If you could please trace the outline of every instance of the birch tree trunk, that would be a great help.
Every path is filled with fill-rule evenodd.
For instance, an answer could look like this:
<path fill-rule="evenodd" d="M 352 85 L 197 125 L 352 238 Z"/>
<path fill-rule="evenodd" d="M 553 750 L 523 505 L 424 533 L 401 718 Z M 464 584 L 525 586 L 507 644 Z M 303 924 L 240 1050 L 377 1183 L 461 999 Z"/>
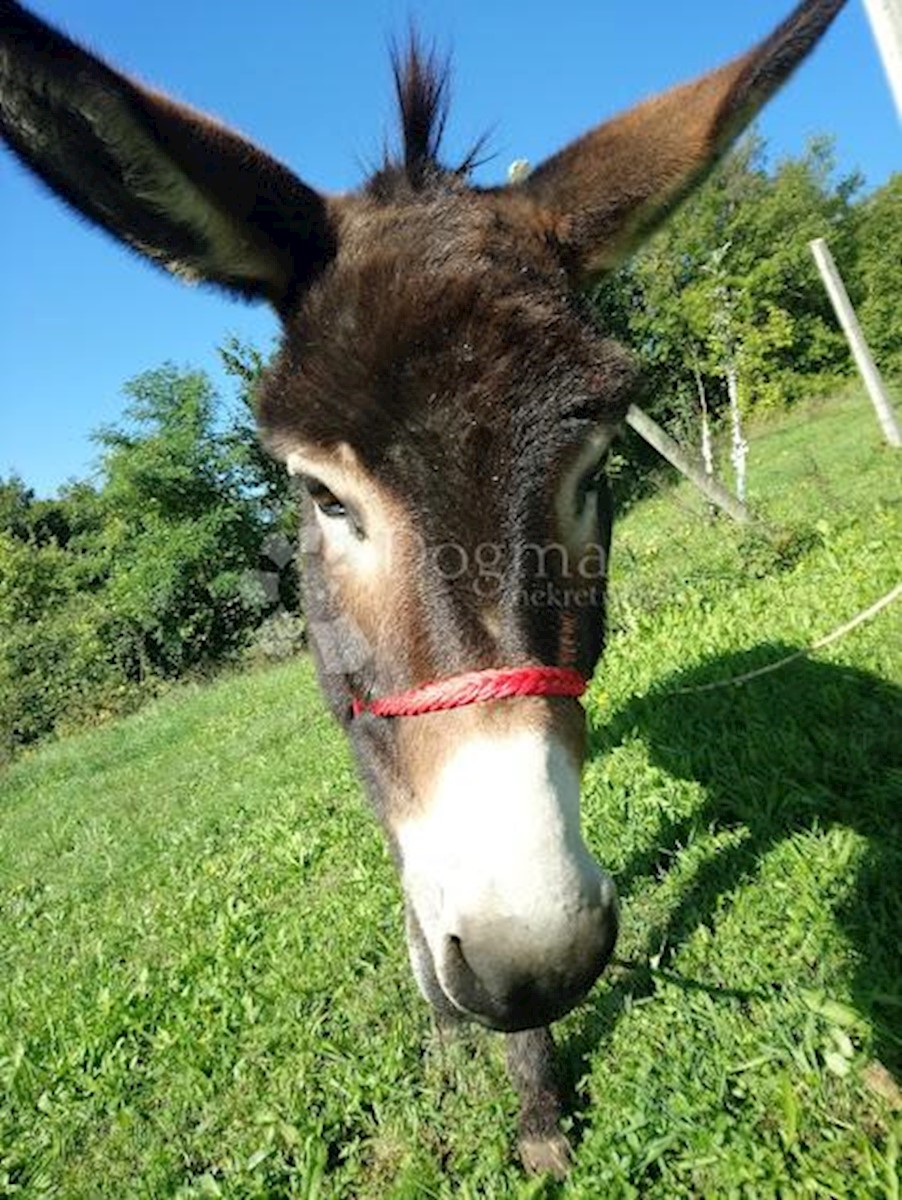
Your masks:
<path fill-rule="evenodd" d="M 697 364 L 693 367 L 697 388 L 701 413 L 701 454 L 706 475 L 711 479 L 714 474 L 713 451 L 709 412 L 703 378 Z"/>
<path fill-rule="evenodd" d="M 734 363 L 730 363 L 726 370 L 726 374 L 731 420 L 732 437 L 731 448 L 731 460 L 735 473 L 737 499 L 744 505 L 746 493 L 746 469 L 748 444 L 743 435 L 742 420 L 739 405 L 737 371 Z"/>
<path fill-rule="evenodd" d="M 703 378 L 696 358 L 693 363 L 693 370 L 696 382 L 701 414 L 701 454 L 706 478 L 710 481 L 714 479 L 714 465 L 713 448 L 709 410 Z M 712 520 L 716 515 L 717 508 L 709 499 L 708 514 Z"/>
<path fill-rule="evenodd" d="M 738 389 L 737 360 L 741 351 L 734 322 L 734 298 L 726 268 L 726 259 L 732 243 L 727 242 L 711 253 L 706 268 L 712 282 L 712 326 L 713 338 L 726 380 L 732 429 L 731 460 L 735 473 L 737 501 L 744 507 L 746 491 L 747 461 L 748 444 L 743 435 Z"/>

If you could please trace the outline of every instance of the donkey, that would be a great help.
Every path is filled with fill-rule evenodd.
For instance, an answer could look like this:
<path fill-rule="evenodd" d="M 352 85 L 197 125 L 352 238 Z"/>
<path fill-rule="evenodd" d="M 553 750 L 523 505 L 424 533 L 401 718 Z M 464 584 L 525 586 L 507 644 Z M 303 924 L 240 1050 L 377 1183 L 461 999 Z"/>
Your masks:
<path fill-rule="evenodd" d="M 613 951 L 618 924 L 615 886 L 582 841 L 578 809 L 584 714 L 577 700 L 603 649 L 605 580 L 612 516 L 603 463 L 638 382 L 631 357 L 594 325 L 580 290 L 617 266 L 697 184 L 831 24 L 844 0 L 806 0 L 767 38 L 743 57 L 599 125 L 508 186 L 481 188 L 467 182 L 473 159 L 449 168 L 438 158 L 448 102 L 448 77 L 433 56 L 412 45 L 393 60 L 403 147 L 352 195 L 326 196 L 231 130 L 118 73 L 10 0 L 0 0 L 0 124 L 12 149 L 67 203 L 172 274 L 273 305 L 284 337 L 259 391 L 259 436 L 302 482 L 303 578 L 312 652 L 328 704 L 349 738 L 367 791 L 385 830 L 403 882 L 409 955 L 416 981 L 441 1022 L 468 1019 L 507 1033 L 509 1070 L 520 1099 L 520 1154 L 528 1168 L 562 1171 L 569 1151 L 558 1127 L 561 1103 L 549 1025 L 583 999 Z"/>

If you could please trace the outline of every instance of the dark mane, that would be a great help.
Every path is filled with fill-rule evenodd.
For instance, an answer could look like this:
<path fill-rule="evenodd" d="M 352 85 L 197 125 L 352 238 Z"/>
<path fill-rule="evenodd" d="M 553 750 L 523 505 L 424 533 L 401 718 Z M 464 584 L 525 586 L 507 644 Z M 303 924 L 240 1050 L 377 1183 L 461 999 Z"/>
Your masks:
<path fill-rule="evenodd" d="M 453 176 L 464 177 L 477 165 L 484 138 L 479 139 L 459 165 L 450 168 L 441 163 L 439 155 L 450 106 L 450 58 L 439 54 L 434 46 L 424 47 L 415 29 L 410 31 L 405 45 L 394 44 L 390 52 L 400 136 L 400 148 L 396 155 L 386 151 L 381 169 L 372 176 L 366 190 L 378 199 L 391 199 L 401 190 L 425 191 L 429 186 Z"/>
<path fill-rule="evenodd" d="M 391 61 L 402 141 L 403 167 L 412 186 L 418 187 L 424 174 L 439 166 L 438 156 L 450 106 L 450 63 L 447 57 L 440 58 L 434 47 L 424 49 L 415 32 L 410 32 L 405 49 L 394 46 L 391 53 Z"/>

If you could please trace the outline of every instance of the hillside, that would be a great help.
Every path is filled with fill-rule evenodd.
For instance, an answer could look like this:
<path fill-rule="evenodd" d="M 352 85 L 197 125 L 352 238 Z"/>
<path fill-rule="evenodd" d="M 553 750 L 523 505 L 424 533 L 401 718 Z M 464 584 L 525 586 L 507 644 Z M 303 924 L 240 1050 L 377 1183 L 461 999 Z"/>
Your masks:
<path fill-rule="evenodd" d="M 738 687 L 697 690 L 779 660 L 839 626 L 898 583 L 902 522 L 898 456 L 882 448 L 862 396 L 856 393 L 760 429 L 751 446 L 751 502 L 768 517 L 767 529 L 750 534 L 709 519 L 697 497 L 681 486 L 636 505 L 617 533 L 611 642 L 589 694 L 592 753 L 586 769 L 583 818 L 590 846 L 617 878 L 624 904 L 619 956 L 583 1005 L 555 1028 L 575 1095 L 570 1120 L 577 1165 L 566 1184 L 525 1183 L 512 1161 L 515 1103 L 504 1075 L 502 1040 L 476 1030 L 440 1054 L 406 965 L 399 886 L 339 735 L 323 711 L 307 661 L 177 692 L 123 721 L 44 746 L 0 774 L 0 1197 L 496 1197 L 899 1196 L 902 1056 L 902 766 L 899 749 L 902 630 L 898 603 L 829 647 Z"/>

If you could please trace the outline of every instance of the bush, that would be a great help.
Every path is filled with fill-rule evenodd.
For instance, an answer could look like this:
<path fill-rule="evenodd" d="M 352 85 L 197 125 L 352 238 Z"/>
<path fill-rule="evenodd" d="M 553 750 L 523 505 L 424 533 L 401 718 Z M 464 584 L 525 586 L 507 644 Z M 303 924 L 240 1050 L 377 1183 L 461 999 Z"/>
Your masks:
<path fill-rule="evenodd" d="M 255 664 L 280 662 L 296 656 L 306 648 L 306 627 L 303 615 L 282 610 L 275 613 L 265 619 L 252 634 L 245 655 L 246 661 Z"/>
<path fill-rule="evenodd" d="M 135 699 L 104 642 L 105 615 L 93 597 L 77 596 L 35 621 L 18 623 L 5 628 L 0 636 L 0 757 L 9 758 L 16 749 L 47 735 L 65 723 L 77 724 L 104 706 L 116 713 Z"/>
<path fill-rule="evenodd" d="M 245 647 L 250 633 L 286 598 L 246 587 L 286 515 L 269 507 L 277 493 L 260 477 L 247 446 L 255 437 L 249 416 L 222 421 L 214 391 L 204 375 L 167 366 L 129 382 L 123 425 L 96 435 L 103 450 L 99 488 L 76 484 L 55 501 L 38 501 L 16 476 L 0 484 L 0 755 L 5 756 L 53 731 L 128 710 L 168 681 L 231 659 Z M 285 657 L 302 639 L 302 625 L 280 620 L 258 642 L 264 657 Z M 285 589 L 296 592 L 294 573 L 285 571 Z"/>

